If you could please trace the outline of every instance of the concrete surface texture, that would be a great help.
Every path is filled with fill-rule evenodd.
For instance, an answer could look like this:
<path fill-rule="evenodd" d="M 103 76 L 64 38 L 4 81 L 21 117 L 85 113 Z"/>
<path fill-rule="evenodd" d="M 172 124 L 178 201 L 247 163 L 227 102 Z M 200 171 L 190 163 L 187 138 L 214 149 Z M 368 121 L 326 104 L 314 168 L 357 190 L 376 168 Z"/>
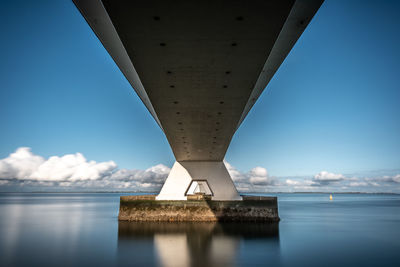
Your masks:
<path fill-rule="evenodd" d="M 243 201 L 196 201 L 162 200 L 156 201 L 154 195 L 151 200 L 148 196 L 144 196 L 144 200 L 140 198 L 143 196 L 121 196 L 120 202 L 119 221 L 127 221 L 180 222 L 195 222 L 240 221 L 265 222 L 279 222 L 277 199 L 276 197 L 255 197 L 257 198 L 243 196 Z"/>
<path fill-rule="evenodd" d="M 234 134 L 283 61 L 323 2 L 322 0 L 279 0 L 267 1 L 263 0 L 245 1 L 240 0 L 200 1 L 195 0 L 175 1 L 156 0 L 138 1 L 100 0 L 73 0 L 75 4 L 139 96 L 165 134 L 177 161 L 161 191 L 158 200 L 186 200 L 185 192 L 192 180 L 206 180 L 213 192 L 212 200 L 237 200 L 241 199 L 222 161 Z"/>
<path fill-rule="evenodd" d="M 178 1 L 153 0 L 143 1 L 92 0 L 74 0 L 76 5 L 164 132 L 172 149 L 177 161 L 222 161 L 233 135 L 284 59 L 321 5 L 322 0 L 280 0 L 270 1 L 258 0 L 252 1 L 228 0 L 214 1 L 210 0 L 198 1 L 194 0 Z"/>
<path fill-rule="evenodd" d="M 159 200 L 186 200 L 187 198 L 186 193 L 192 180 L 206 180 L 212 192 L 212 200 L 241 200 L 241 197 L 237 191 L 229 174 L 223 162 L 205 161 L 193 161 L 191 162 L 175 162 L 171 171 L 159 194 L 156 199 Z"/>

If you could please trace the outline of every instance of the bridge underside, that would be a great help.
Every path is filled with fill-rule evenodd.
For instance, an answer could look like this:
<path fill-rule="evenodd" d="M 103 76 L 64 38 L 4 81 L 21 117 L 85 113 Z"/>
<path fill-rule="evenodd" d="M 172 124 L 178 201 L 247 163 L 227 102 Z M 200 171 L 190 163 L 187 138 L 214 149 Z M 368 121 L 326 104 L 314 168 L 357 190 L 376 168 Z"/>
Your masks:
<path fill-rule="evenodd" d="M 91 27 L 164 132 L 178 162 L 222 162 L 232 138 L 235 132 L 320 6 L 322 0 L 277 0 L 273 1 L 257 0 L 252 1 L 232 0 L 176 1 L 154 0 L 141 1 L 95 0 L 73 0 Z M 237 193 L 232 198 L 239 198 Z"/>

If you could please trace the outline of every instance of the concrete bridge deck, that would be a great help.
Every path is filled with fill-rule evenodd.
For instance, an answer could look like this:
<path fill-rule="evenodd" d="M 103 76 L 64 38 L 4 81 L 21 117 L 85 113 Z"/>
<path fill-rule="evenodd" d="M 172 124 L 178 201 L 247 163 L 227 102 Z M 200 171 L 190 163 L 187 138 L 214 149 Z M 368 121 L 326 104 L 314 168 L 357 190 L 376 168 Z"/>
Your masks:
<path fill-rule="evenodd" d="M 173 1 L 157 0 L 135 1 L 103 0 L 73 0 L 79 10 L 163 131 L 177 160 L 168 178 L 157 199 L 162 200 L 185 200 L 187 189 L 193 180 L 207 181 L 214 200 L 237 200 L 241 199 L 222 161 L 234 134 L 279 67 L 322 4 L 323 0 L 255 0 L 251 1 L 233 0 L 183 0 Z"/>

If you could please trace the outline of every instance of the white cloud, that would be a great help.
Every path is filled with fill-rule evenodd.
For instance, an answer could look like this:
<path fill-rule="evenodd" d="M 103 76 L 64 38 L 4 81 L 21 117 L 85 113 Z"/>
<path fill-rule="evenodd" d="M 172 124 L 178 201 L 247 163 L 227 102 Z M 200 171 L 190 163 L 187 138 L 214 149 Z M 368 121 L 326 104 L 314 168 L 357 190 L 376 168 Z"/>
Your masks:
<path fill-rule="evenodd" d="M 375 187 L 377 187 L 381 186 L 379 183 L 375 182 L 369 182 L 369 185 L 371 185 Z"/>
<path fill-rule="evenodd" d="M 326 171 L 321 171 L 321 172 L 315 175 L 314 178 L 315 181 L 324 182 L 333 182 L 340 181 L 345 179 L 345 176 L 341 174 L 330 173 Z"/>
<path fill-rule="evenodd" d="M 20 147 L 15 152 L 10 154 L 9 157 L 0 160 L 0 179 L 7 179 L 11 178 L 20 179 L 29 179 L 33 172 L 37 170 L 39 166 L 45 162 L 45 159 L 39 156 L 32 154 L 29 147 Z"/>
<path fill-rule="evenodd" d="M 348 185 L 351 187 L 368 186 L 368 183 L 366 182 L 352 182 Z"/>
<path fill-rule="evenodd" d="M 157 185 L 161 186 L 164 182 L 170 171 L 170 168 L 162 164 L 157 165 L 149 168 L 145 170 L 134 170 L 122 169 L 115 172 L 110 176 L 110 179 L 118 181 L 134 181 L 137 183 L 142 183 L 142 187 L 149 187 Z"/>
<path fill-rule="evenodd" d="M 319 185 L 317 183 L 309 179 L 301 179 L 297 180 L 293 179 L 286 179 L 285 183 L 288 189 L 293 189 L 297 191 L 305 191 L 303 190 L 310 191 L 315 190 L 315 185 Z"/>
<path fill-rule="evenodd" d="M 239 191 L 257 191 L 268 188 L 266 186 L 273 186 L 277 184 L 277 180 L 274 178 L 269 176 L 267 169 L 260 167 L 256 167 L 252 169 L 248 172 L 241 172 L 227 162 L 224 162 L 231 177 Z"/>
<path fill-rule="evenodd" d="M 21 147 L 4 159 L 0 159 L 0 185 L 5 186 L 12 184 L 19 186 L 29 186 L 56 187 L 73 188 L 76 190 L 95 189 L 116 190 L 120 189 L 135 190 L 159 190 L 171 170 L 167 166 L 160 164 L 151 167 L 145 170 L 138 170 L 118 169 L 117 164 L 113 161 L 100 162 L 92 161 L 88 161 L 81 153 L 69 154 L 62 156 L 53 156 L 47 159 L 32 153 L 30 148 L 26 147 Z M 20 182 L 16 184 L 15 180 Z"/>
<path fill-rule="evenodd" d="M 112 161 L 99 162 L 87 160 L 81 153 L 70 154 L 62 156 L 53 156 L 47 159 L 32 153 L 30 148 L 21 147 L 7 157 L 0 160 L 0 186 L 4 188 L 30 188 L 30 190 L 42 190 L 46 188 L 53 190 L 88 191 L 92 190 L 107 191 L 119 190 L 124 191 L 142 191 L 155 192 L 159 190 L 170 172 L 170 168 L 161 164 L 156 165 L 144 170 L 130 169 L 118 169 L 117 164 Z M 227 162 L 225 162 L 226 167 L 239 191 L 248 192 L 276 191 L 280 192 L 301 191 L 318 191 L 322 190 L 339 191 L 349 188 L 353 190 L 374 191 L 373 188 L 389 188 L 400 185 L 400 174 L 374 178 L 358 178 L 354 176 L 332 173 L 322 171 L 312 177 L 283 177 L 279 178 L 271 176 L 265 167 L 256 167 L 247 172 L 240 171 Z"/>
<path fill-rule="evenodd" d="M 302 183 L 299 181 L 294 180 L 290 179 L 287 179 L 286 182 L 287 185 L 292 186 L 300 185 Z"/>
<path fill-rule="evenodd" d="M 42 156 L 34 155 L 28 147 L 21 147 L 4 159 L 0 160 L 0 178 L 5 179 L 38 180 L 36 181 L 67 181 L 90 180 L 97 180 L 111 173 L 117 166 L 113 161 L 97 163 L 94 161 L 87 161 L 85 157 L 80 153 L 64 155 L 63 157 L 53 156 L 46 160 Z"/>
<path fill-rule="evenodd" d="M 370 182 L 372 185 L 372 182 L 379 183 L 384 182 L 390 184 L 392 183 L 396 184 L 400 184 L 400 174 L 396 174 L 392 176 L 390 176 L 386 175 L 382 177 L 370 178 L 365 179 Z"/>
<path fill-rule="evenodd" d="M 245 180 L 245 176 L 243 174 L 230 164 L 228 162 L 224 161 L 224 163 L 231 177 L 234 182 L 239 182 Z"/>
<path fill-rule="evenodd" d="M 375 179 L 368 178 L 363 181 L 357 182 L 350 182 L 349 185 L 351 187 L 365 187 L 370 186 L 375 187 L 379 187 L 382 185 L 375 181 L 377 180 Z"/>
<path fill-rule="evenodd" d="M 396 174 L 398 175 L 395 175 L 389 178 L 391 182 L 398 183 L 400 183 L 400 174 Z"/>
<path fill-rule="evenodd" d="M 30 178 L 39 180 L 54 181 L 63 181 L 70 180 L 68 181 L 89 180 L 97 180 L 102 178 L 107 175 L 118 166 L 112 161 L 97 163 L 94 161 L 87 161 L 85 157 L 80 153 L 73 154 L 65 155 L 61 157 L 53 156 L 39 166 L 37 170 L 31 174 Z"/>
<path fill-rule="evenodd" d="M 249 173 L 249 180 L 251 184 L 256 185 L 271 185 L 273 184 L 273 180 L 268 176 L 268 173 L 266 169 L 262 167 L 254 167 Z"/>

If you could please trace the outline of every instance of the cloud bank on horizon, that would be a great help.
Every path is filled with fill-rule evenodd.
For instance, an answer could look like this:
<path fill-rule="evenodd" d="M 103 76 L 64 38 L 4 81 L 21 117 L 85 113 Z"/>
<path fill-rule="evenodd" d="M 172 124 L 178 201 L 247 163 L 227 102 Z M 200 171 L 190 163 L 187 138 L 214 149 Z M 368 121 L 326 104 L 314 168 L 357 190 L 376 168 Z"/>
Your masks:
<path fill-rule="evenodd" d="M 62 156 L 53 156 L 46 159 L 33 153 L 29 147 L 20 147 L 6 158 L 0 159 L 0 191 L 135 191 L 141 191 L 156 192 L 160 190 L 162 185 L 170 172 L 170 168 L 162 164 L 155 165 L 145 170 L 127 169 L 119 169 L 114 161 L 99 162 L 89 161 L 80 153 L 70 154 Z M 247 172 L 241 172 L 229 163 L 224 162 L 235 184 L 240 192 L 346 192 L 400 192 L 400 175 L 371 177 L 358 177 L 324 171 L 309 177 L 275 177 L 270 175 L 265 167 L 256 167 Z"/>

